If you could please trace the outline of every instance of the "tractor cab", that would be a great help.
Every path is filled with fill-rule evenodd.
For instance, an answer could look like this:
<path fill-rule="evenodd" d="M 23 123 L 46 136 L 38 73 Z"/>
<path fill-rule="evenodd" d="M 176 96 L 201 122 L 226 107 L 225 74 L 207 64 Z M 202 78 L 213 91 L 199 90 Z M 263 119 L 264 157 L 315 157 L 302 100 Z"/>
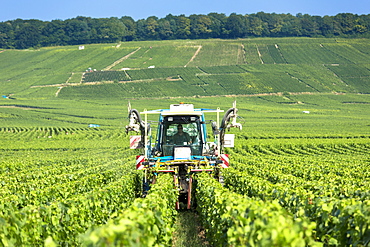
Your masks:
<path fill-rule="evenodd" d="M 163 112 L 160 116 L 155 147 L 156 154 L 166 160 L 177 159 L 190 159 L 195 156 L 202 156 L 206 142 L 206 135 L 204 117 L 201 111 L 195 111 L 192 109 L 192 105 L 183 107 L 177 107 L 173 105 L 172 110 Z M 186 111 L 183 109 L 188 109 L 190 108 L 192 112 Z"/>

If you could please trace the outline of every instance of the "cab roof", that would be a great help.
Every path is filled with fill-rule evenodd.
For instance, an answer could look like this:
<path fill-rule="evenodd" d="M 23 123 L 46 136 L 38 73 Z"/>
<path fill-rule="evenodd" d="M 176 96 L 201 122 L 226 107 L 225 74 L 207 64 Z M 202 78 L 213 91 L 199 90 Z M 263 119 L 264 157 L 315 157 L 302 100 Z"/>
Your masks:
<path fill-rule="evenodd" d="M 148 111 L 141 112 L 141 114 L 160 114 L 163 116 L 185 115 L 196 115 L 200 116 L 204 113 L 215 112 L 224 112 L 223 110 L 217 109 L 196 108 L 194 108 L 193 104 L 171 104 L 169 109 L 160 109 Z"/>

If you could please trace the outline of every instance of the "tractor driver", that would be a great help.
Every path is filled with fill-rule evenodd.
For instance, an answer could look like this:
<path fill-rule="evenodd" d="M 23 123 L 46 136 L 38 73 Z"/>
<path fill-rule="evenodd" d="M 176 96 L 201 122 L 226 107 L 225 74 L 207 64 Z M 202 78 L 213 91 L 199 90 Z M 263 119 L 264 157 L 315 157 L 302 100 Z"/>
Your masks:
<path fill-rule="evenodd" d="M 177 127 L 177 132 L 173 137 L 174 144 L 179 145 L 184 145 L 191 144 L 191 139 L 188 133 L 184 132 L 183 131 L 183 127 L 180 123 Z"/>

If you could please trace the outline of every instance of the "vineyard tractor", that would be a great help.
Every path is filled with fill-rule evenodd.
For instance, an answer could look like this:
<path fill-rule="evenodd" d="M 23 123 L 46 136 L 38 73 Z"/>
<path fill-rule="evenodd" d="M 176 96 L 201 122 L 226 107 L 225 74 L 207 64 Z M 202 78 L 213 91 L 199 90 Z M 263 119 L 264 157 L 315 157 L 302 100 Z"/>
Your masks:
<path fill-rule="evenodd" d="M 195 173 L 207 171 L 222 182 L 222 178 L 221 169 L 229 167 L 229 159 L 228 155 L 224 153 L 224 147 L 234 147 L 234 134 L 226 134 L 226 130 L 228 130 L 232 127 L 242 128 L 241 124 L 236 122 L 238 116 L 237 113 L 236 103 L 234 100 L 233 107 L 227 110 L 220 122 L 220 114 L 225 111 L 218 109 L 212 109 L 194 108 L 193 104 L 174 104 L 170 105 L 170 109 L 162 109 L 139 112 L 135 109 L 132 109 L 129 103 L 129 125 L 126 126 L 126 132 L 133 131 L 141 134 L 130 136 L 130 144 L 131 148 L 142 149 L 142 155 L 136 156 L 136 169 L 143 170 L 143 191 L 144 197 L 150 188 L 150 184 L 155 183 L 158 174 L 163 173 L 173 173 L 174 183 L 179 192 L 179 199 L 176 205 L 176 209 L 185 208 L 190 209 L 194 203 L 192 199 L 193 176 Z M 158 114 L 159 118 L 154 140 L 151 127 L 148 121 L 148 115 Z M 205 116 L 206 113 L 212 113 L 218 119 L 215 121 L 206 121 Z M 213 141 L 208 141 L 207 126 L 211 127 L 213 134 Z"/>

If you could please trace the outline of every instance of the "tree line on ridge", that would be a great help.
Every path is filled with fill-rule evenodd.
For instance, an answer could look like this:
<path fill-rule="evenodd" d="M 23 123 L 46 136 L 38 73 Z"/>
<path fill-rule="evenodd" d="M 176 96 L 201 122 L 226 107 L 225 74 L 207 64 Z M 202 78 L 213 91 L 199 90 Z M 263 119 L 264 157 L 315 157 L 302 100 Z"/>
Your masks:
<path fill-rule="evenodd" d="M 221 13 L 210 13 L 206 15 L 194 14 L 189 16 L 181 15 L 176 16 L 170 14 L 163 18 L 153 16 L 135 21 L 131 16 L 104 18 L 95 18 L 79 16 L 75 18 L 64 20 L 43 21 L 34 19 L 27 20 L 19 19 L 0 22 L 0 48 L 9 49 L 24 49 L 34 47 L 72 45 L 98 43 L 113 43 L 123 41 L 188 39 L 204 39 L 213 38 L 230 39 L 254 37 L 337 37 L 370 38 L 370 14 L 362 15 L 347 13 L 341 13 L 334 16 L 312 16 L 308 14 L 299 14 L 295 15 L 258 12 L 254 14 L 239 14 L 233 13 L 228 16 Z"/>

